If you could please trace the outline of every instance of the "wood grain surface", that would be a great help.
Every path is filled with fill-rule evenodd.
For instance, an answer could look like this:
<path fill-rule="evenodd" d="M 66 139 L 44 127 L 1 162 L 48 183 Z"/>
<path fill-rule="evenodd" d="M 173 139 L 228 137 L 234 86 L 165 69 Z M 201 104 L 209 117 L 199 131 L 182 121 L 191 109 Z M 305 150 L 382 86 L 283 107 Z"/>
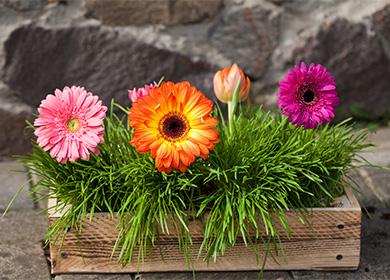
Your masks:
<path fill-rule="evenodd" d="M 138 265 L 136 261 L 123 267 L 118 263 L 117 255 L 111 256 L 117 235 L 117 217 L 112 218 L 108 213 L 95 213 L 90 221 L 87 217 L 84 221 L 82 233 L 70 228 L 60 251 L 59 244 L 51 244 L 50 251 L 53 274 L 81 272 L 98 273 L 188 271 L 238 271 L 260 270 L 264 249 L 262 244 L 258 246 L 261 255 L 260 264 L 256 260 L 256 256 L 251 247 L 246 245 L 241 241 L 227 251 L 214 262 L 205 263 L 201 258 L 196 258 L 202 238 L 203 226 L 199 220 L 191 221 L 189 227 L 193 241 L 192 251 L 193 253 L 192 266 L 186 264 L 184 255 L 179 248 L 176 235 L 173 231 L 170 235 L 161 236 L 160 245 L 153 249 L 150 255 L 145 256 L 144 261 Z M 281 232 L 281 246 L 284 252 L 284 256 L 276 256 L 276 260 L 268 256 L 265 268 L 267 270 L 352 270 L 358 267 L 360 255 L 361 209 L 355 197 L 350 189 L 346 189 L 346 195 L 338 199 L 333 208 L 317 208 L 309 210 L 309 223 L 302 224 L 294 212 L 286 212 L 293 233 L 289 239 L 286 234 Z M 53 222 L 61 216 L 63 212 L 55 210 L 56 199 L 50 199 L 49 223 Z"/>

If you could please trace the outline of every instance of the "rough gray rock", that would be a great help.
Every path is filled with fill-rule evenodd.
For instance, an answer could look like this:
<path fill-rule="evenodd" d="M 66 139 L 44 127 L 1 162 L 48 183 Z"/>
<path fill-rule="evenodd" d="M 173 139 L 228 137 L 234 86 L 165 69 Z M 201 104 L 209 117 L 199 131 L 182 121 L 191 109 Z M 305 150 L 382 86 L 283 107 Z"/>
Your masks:
<path fill-rule="evenodd" d="M 315 37 L 311 37 L 307 42 L 304 47 L 296 49 L 293 56 L 295 62 L 304 61 L 307 63 L 315 62 L 325 65 L 335 77 L 337 84 L 337 91 L 340 97 L 340 101 L 339 112 L 337 113 L 338 119 L 343 118 L 351 114 L 351 106 L 356 106 L 366 111 L 375 116 L 380 116 L 389 110 L 390 99 L 390 95 L 385 93 L 390 92 L 390 80 L 381 78 L 390 76 L 390 64 L 382 47 L 379 37 L 368 29 L 363 23 L 354 23 L 344 19 L 336 19 L 336 20 L 324 23 Z"/>
<path fill-rule="evenodd" d="M 47 0 L 27 0 L 29 1 L 23 0 L 3 0 L 2 3 L 4 5 L 18 11 L 27 11 L 40 9 L 46 4 Z"/>
<path fill-rule="evenodd" d="M 231 9 L 227 9 L 221 18 L 210 28 L 210 36 L 211 44 L 217 48 L 222 54 L 233 62 L 237 63 L 246 70 L 247 74 L 256 79 L 261 78 L 267 70 L 270 65 L 270 57 L 279 40 L 280 30 L 281 10 L 271 5 L 265 5 L 265 3 L 259 2 L 254 4 L 247 3 Z"/>
<path fill-rule="evenodd" d="M 50 29 L 32 25 L 27 25 L 15 30 L 5 43 L 6 62 L 3 71 L 3 78 L 18 94 L 25 102 L 36 107 L 44 97 L 55 89 L 67 85 L 82 85 L 102 98 L 107 105 L 113 97 L 124 105 L 128 104 L 127 89 L 159 80 L 162 75 L 171 80 L 178 80 L 190 73 L 201 73 L 210 69 L 207 64 L 200 62 L 193 62 L 187 57 L 151 46 L 140 42 L 130 34 L 123 34 L 119 31 L 98 26 L 84 26 Z"/>
<path fill-rule="evenodd" d="M 384 49 L 385 52 L 388 58 L 390 58 L 390 4 L 388 5 L 387 5 L 381 10 L 373 14 L 373 25 L 375 30 L 378 34 L 382 42 Z"/>
<path fill-rule="evenodd" d="M 199 0 L 195 1 L 189 0 L 165 1 L 141 0 L 113 0 L 109 1 L 95 0 L 86 0 L 86 16 L 101 20 L 104 24 L 114 26 L 140 25 L 149 24 L 159 24 L 170 25 L 196 23 L 206 19 L 213 18 L 219 11 L 222 5 L 222 0 Z"/>
<path fill-rule="evenodd" d="M 0 138 L 0 156 L 19 155 L 26 153 L 31 149 L 31 142 L 32 130 L 26 129 L 27 125 L 26 120 L 32 120 L 32 108 L 16 98 L 14 93 L 4 84 L 0 83 L 0 131 L 1 129 Z"/>
<path fill-rule="evenodd" d="M 182 80 L 186 80 L 190 82 L 192 84 L 190 85 L 195 85 L 201 92 L 205 94 L 211 99 L 216 100 L 213 89 L 213 79 L 215 72 L 203 72 L 205 73 L 195 74 L 191 74 L 182 78 Z"/>
<path fill-rule="evenodd" d="M 351 106 L 355 105 L 377 117 L 390 108 L 390 81 L 388 77 L 390 73 L 390 0 L 373 1 L 361 0 L 331 0 L 317 1 L 295 0 L 177 0 L 162 1 L 142 0 L 1 0 L 0 5 L 0 83 L 6 83 L 10 90 L 24 102 L 15 103 L 8 98 L 3 103 L 16 108 L 21 104 L 23 110 L 31 111 L 26 105 L 36 107 L 46 94 L 70 84 L 80 84 L 103 98 L 106 104 L 113 98 L 124 105 L 129 105 L 126 90 L 159 79 L 163 75 L 169 80 L 178 81 L 187 79 L 211 97 L 213 72 L 237 62 L 252 79 L 252 100 L 271 110 L 275 107 L 278 81 L 293 63 L 300 60 L 325 64 L 336 77 L 341 103 L 338 119 L 349 116 Z M 23 151 L 24 142 L 6 140 L 0 136 L 0 155 Z M 19 126 L 10 126 L 8 121 L 2 120 L 0 124 L 0 130 L 5 131 Z M 0 116 L 16 118 L 15 113 L 1 109 Z M 17 123 L 21 123 L 22 115 L 18 113 Z M 4 141 L 8 141 L 8 146 L 3 145 Z"/>

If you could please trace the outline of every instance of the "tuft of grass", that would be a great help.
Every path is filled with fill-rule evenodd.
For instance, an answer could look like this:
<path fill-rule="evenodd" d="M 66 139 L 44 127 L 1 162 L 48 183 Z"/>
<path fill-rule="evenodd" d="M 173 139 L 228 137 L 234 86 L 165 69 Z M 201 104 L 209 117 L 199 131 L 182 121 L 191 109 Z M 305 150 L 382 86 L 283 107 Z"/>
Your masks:
<path fill-rule="evenodd" d="M 39 178 L 33 188 L 34 193 L 42 199 L 54 194 L 59 202 L 59 207 L 70 206 L 64 215 L 49 227 L 47 239 L 54 242 L 65 233 L 70 226 L 82 230 L 82 219 L 86 217 L 92 218 L 94 212 L 108 212 L 119 217 L 119 232 L 113 253 L 119 250 L 119 261 L 124 265 L 133 260 L 141 261 L 151 247 L 158 245 L 160 231 L 165 234 L 177 233 L 178 244 L 191 264 L 191 233 L 188 228 L 189 221 L 195 217 L 204 220 L 204 236 L 198 256 L 202 255 L 205 261 L 214 260 L 241 239 L 258 253 L 256 244 L 263 243 L 266 249 L 279 240 L 278 223 L 287 234 L 291 232 L 284 210 L 297 209 L 305 219 L 304 208 L 325 207 L 336 197 L 342 194 L 345 184 L 344 175 L 357 164 L 357 153 L 369 145 L 365 144 L 366 130 L 355 131 L 348 121 L 332 126 L 328 125 L 311 130 L 294 127 L 285 117 L 272 115 L 260 109 L 242 111 L 231 129 L 222 119 L 218 128 L 220 140 L 207 160 L 198 160 L 184 173 L 177 171 L 167 174 L 159 172 L 149 155 L 137 153 L 129 143 L 133 132 L 127 125 L 126 117 L 121 118 L 112 112 L 105 122 L 105 143 L 100 145 L 100 155 L 92 155 L 89 161 L 80 160 L 74 163 L 60 164 L 35 144 L 33 153 L 21 161 Z"/>

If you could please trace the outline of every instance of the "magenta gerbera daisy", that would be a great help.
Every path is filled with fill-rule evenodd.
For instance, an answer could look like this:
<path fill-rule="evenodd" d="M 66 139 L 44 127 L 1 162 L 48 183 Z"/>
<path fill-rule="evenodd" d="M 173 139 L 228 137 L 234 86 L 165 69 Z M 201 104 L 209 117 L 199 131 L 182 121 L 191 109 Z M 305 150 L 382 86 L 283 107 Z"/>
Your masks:
<path fill-rule="evenodd" d="M 97 145 L 103 142 L 103 120 L 106 115 L 107 107 L 102 106 L 102 102 L 98 97 L 87 91 L 82 87 L 71 86 L 71 88 L 65 87 L 62 91 L 57 88 L 53 94 L 49 94 L 41 103 L 38 109 L 39 115 L 33 125 L 37 127 L 35 133 L 38 145 L 46 151 L 50 151 L 50 156 L 57 159 L 58 162 L 65 163 L 69 160 L 74 161 L 80 158 L 88 160 L 91 152 L 95 154 L 99 152 Z"/>
<path fill-rule="evenodd" d="M 281 109 L 283 114 L 289 116 L 289 121 L 298 127 L 303 125 L 305 129 L 317 127 L 320 124 L 324 124 L 330 121 L 334 116 L 336 107 L 338 103 L 339 99 L 336 92 L 336 84 L 333 76 L 321 64 L 311 64 L 308 68 L 303 62 L 289 70 L 288 74 L 280 82 L 280 88 L 277 96 L 279 97 L 278 104 Z"/>

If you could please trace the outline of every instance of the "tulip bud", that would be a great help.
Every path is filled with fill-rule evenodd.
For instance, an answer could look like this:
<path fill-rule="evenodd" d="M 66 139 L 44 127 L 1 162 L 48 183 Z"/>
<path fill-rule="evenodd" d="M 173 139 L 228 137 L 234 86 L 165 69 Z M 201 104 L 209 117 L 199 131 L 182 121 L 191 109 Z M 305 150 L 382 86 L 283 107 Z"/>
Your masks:
<path fill-rule="evenodd" d="M 216 96 L 221 102 L 226 103 L 231 102 L 233 98 L 233 94 L 237 85 L 237 84 L 240 79 L 240 87 L 238 99 L 240 102 L 244 100 L 248 97 L 249 93 L 250 86 L 250 82 L 249 78 L 245 76 L 243 72 L 237 65 L 238 64 L 233 64 L 232 67 L 227 67 L 220 71 L 215 74 L 213 82 L 214 86 L 214 92 Z"/>

